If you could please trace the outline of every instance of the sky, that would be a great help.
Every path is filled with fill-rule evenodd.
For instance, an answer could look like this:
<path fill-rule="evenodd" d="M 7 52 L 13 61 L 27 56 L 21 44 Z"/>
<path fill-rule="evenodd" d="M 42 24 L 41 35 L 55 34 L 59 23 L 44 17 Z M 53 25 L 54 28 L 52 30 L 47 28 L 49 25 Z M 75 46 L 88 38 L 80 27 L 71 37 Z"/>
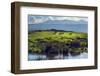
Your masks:
<path fill-rule="evenodd" d="M 88 30 L 88 18 L 86 17 L 82 17 L 68 16 L 49 16 L 45 15 L 47 16 L 43 15 L 28 15 L 28 29 L 29 31 L 36 30 L 40 30 L 55 29 L 69 31 L 83 32 L 87 32 Z"/>
<path fill-rule="evenodd" d="M 72 17 L 74 16 L 70 17 L 64 16 L 66 17 L 62 16 L 45 16 L 35 15 L 37 16 L 33 15 L 29 15 L 28 18 L 28 23 L 31 24 L 36 24 L 43 23 L 49 20 L 53 21 L 56 20 L 67 20 L 80 21 L 80 20 L 87 21 L 87 17 Z"/>

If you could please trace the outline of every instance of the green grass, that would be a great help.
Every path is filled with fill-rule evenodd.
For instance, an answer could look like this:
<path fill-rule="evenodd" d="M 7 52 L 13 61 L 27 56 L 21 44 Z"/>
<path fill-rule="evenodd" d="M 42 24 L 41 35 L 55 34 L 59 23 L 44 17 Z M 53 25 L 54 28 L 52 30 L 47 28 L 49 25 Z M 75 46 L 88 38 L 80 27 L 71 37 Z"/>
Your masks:
<path fill-rule="evenodd" d="M 87 34 L 85 33 L 71 32 L 61 32 L 47 31 L 42 31 L 40 32 L 32 32 L 28 34 L 28 39 L 34 42 L 36 39 L 48 39 L 61 41 L 67 40 L 66 41 L 71 39 L 80 38 L 87 38 Z"/>
<path fill-rule="evenodd" d="M 87 39 L 88 35 L 87 37 L 87 33 L 71 32 L 65 31 L 67 32 L 63 31 L 59 32 L 60 31 L 36 31 L 28 33 L 28 50 L 32 52 L 35 52 L 40 53 L 45 49 L 47 44 L 53 45 L 55 44 L 59 46 L 63 49 L 64 48 L 66 48 L 65 44 L 68 43 L 75 42 L 79 42 L 82 47 L 83 47 L 88 44 L 86 43 L 88 42 L 81 42 L 80 43 L 79 38 Z M 80 50 L 80 52 L 84 50 L 81 50 L 81 47 L 77 48 L 71 48 L 79 52 Z M 44 41 L 47 43 L 44 45 L 43 45 L 38 41 Z"/>

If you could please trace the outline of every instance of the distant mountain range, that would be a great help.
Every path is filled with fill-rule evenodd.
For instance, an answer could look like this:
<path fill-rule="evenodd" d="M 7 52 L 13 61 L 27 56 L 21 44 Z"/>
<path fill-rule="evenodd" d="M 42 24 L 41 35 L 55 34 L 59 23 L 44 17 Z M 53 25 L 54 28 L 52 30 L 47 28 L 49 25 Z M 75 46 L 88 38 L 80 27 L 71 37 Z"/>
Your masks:
<path fill-rule="evenodd" d="M 86 24 L 87 22 L 83 20 L 76 21 L 70 20 L 55 20 L 53 21 L 49 20 L 49 21 L 42 23 L 45 24 Z"/>
<path fill-rule="evenodd" d="M 87 24 L 87 21 L 83 20 L 77 20 L 79 21 L 71 20 L 48 20 L 46 21 L 38 24 Z M 32 24 L 31 22 L 30 24 Z"/>
<path fill-rule="evenodd" d="M 48 20 L 42 23 L 34 24 L 29 24 L 28 27 L 28 31 L 41 30 L 47 30 L 48 28 L 48 30 L 52 29 L 61 30 L 68 31 L 81 32 L 85 32 L 85 34 L 88 30 L 88 22 L 84 20 L 76 20 L 78 21 L 72 20 Z"/>
<path fill-rule="evenodd" d="M 73 32 L 75 31 L 70 31 L 60 30 L 52 29 L 49 29 L 45 30 L 34 30 L 31 32 L 37 32 L 46 31 L 50 31 L 61 32 Z"/>

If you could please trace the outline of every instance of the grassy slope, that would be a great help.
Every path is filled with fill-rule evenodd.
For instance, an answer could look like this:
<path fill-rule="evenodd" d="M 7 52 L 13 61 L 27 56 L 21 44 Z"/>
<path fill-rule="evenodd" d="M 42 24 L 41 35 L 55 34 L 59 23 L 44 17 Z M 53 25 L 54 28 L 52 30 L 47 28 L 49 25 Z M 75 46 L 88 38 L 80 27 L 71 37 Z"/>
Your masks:
<path fill-rule="evenodd" d="M 42 31 L 40 32 L 32 32 L 28 35 L 28 39 L 34 42 L 36 39 L 44 39 L 49 38 L 53 40 L 64 41 L 65 40 L 66 41 L 70 39 L 74 39 L 78 37 L 79 38 L 86 38 L 87 36 L 87 34 L 85 33 L 71 32 L 61 32 L 47 31 Z"/>
<path fill-rule="evenodd" d="M 42 50 L 46 48 L 46 46 L 49 42 L 49 44 L 52 44 L 53 43 L 54 45 L 54 41 L 57 41 L 57 45 L 60 46 L 62 46 L 61 48 L 67 48 L 65 47 L 67 46 L 63 47 L 63 45 L 62 45 L 64 42 L 64 45 L 69 42 L 76 42 L 80 39 L 76 39 L 79 38 L 87 39 L 87 34 L 85 33 L 71 32 L 67 32 L 63 31 L 65 32 L 51 31 L 39 31 L 41 32 L 37 31 L 33 31 L 35 32 L 30 32 L 28 35 L 28 47 L 29 45 L 28 50 L 29 50 L 33 52 L 37 52 L 38 53 L 44 51 Z M 36 40 L 39 39 L 43 41 L 47 41 L 45 42 L 48 43 L 46 45 L 40 45 L 42 44 L 38 42 L 40 41 Z M 78 42 L 83 46 L 85 46 L 87 43 L 88 42 Z M 84 50 L 79 50 L 81 48 L 71 48 L 79 52 L 80 51 L 80 52 Z"/>

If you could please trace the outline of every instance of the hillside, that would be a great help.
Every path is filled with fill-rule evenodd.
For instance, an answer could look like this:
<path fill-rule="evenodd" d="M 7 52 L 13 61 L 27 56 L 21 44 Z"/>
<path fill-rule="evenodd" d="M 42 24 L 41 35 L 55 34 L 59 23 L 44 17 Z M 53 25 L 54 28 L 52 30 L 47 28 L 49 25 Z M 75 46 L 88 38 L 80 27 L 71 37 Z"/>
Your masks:
<path fill-rule="evenodd" d="M 83 33 L 68 31 L 62 31 L 52 30 L 46 31 L 48 30 L 42 31 L 41 31 L 37 30 L 39 31 L 30 32 L 28 35 L 28 49 L 29 53 L 44 54 L 51 58 L 52 57 L 53 57 L 59 53 L 64 53 L 62 54 L 68 55 L 69 52 L 74 56 L 79 54 L 83 52 L 87 52 L 87 44 L 88 46 L 87 39 L 87 33 Z"/>

